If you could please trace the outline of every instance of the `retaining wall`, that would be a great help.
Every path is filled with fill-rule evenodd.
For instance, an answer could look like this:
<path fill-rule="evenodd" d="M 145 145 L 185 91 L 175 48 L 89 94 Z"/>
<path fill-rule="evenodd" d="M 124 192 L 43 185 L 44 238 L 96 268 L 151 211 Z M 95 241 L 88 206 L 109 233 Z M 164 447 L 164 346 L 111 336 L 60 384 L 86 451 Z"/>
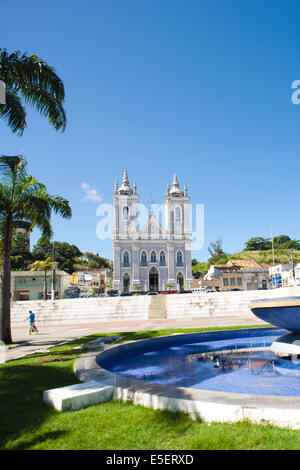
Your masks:
<path fill-rule="evenodd" d="M 252 313 L 248 306 L 251 299 L 257 299 L 296 296 L 300 296 L 300 287 L 284 288 L 265 291 L 251 291 L 183 294 L 175 294 L 163 296 L 150 296 L 137 296 L 127 297 L 68 299 L 40 301 L 22 301 L 12 302 L 12 325 L 24 325 L 24 320 L 28 314 L 30 309 L 37 315 L 39 324 L 80 323 L 87 322 L 145 320 L 152 318 L 175 318 L 173 319 L 216 317 L 228 316 L 233 317 L 250 317 Z"/>

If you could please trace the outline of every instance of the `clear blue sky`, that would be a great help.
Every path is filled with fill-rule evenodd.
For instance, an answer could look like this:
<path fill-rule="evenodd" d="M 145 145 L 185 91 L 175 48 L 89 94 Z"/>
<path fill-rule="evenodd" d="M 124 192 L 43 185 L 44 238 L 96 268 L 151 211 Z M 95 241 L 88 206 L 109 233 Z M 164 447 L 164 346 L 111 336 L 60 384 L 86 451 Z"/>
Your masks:
<path fill-rule="evenodd" d="M 47 2 L 16 0 L 12 5 L 8 2 L 1 5 L 1 45 L 10 51 L 19 50 L 39 55 L 57 70 L 65 85 L 68 122 L 66 133 L 55 132 L 37 112 L 29 111 L 28 127 L 21 138 L 13 134 L 4 122 L 0 122 L 0 153 L 10 155 L 21 153 L 27 157 L 30 172 L 47 185 L 48 192 L 69 198 L 73 211 L 73 219 L 69 222 L 53 218 L 54 239 L 76 244 L 79 248 L 97 252 L 106 257 L 112 257 L 111 241 L 100 241 L 96 235 L 96 202 L 84 200 L 83 182 L 96 190 L 104 202 L 111 203 L 115 177 L 121 180 L 124 168 L 128 170 L 130 182 L 137 181 L 141 202 L 162 202 L 166 185 L 176 171 L 181 185 L 187 183 L 192 203 L 205 203 L 205 244 L 202 250 L 192 255 L 202 261 L 207 259 L 207 244 L 221 237 L 226 252 L 238 251 L 251 236 L 269 237 L 271 225 L 274 235 L 284 234 L 300 239 L 299 198 L 298 192 L 300 168 L 300 105 L 291 104 L 292 82 L 300 78 L 300 1 L 264 0 L 88 0 L 84 2 L 65 0 Z M 34 232 L 32 242 L 40 235 Z"/>

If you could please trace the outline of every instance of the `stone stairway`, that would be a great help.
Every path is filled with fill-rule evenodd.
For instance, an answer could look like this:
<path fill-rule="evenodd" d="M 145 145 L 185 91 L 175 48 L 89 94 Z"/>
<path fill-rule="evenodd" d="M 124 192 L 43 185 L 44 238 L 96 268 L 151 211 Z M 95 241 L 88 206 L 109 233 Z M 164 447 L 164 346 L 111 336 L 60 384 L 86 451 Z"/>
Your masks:
<path fill-rule="evenodd" d="M 276 297 L 295 296 L 300 295 L 300 288 L 280 288 L 282 289 L 270 290 L 236 291 L 228 292 L 210 293 L 176 294 L 167 296 L 166 314 L 167 318 L 185 318 L 194 319 L 208 317 L 251 317 L 253 314 L 249 307 L 249 303 L 254 299 L 272 298 Z"/>
<path fill-rule="evenodd" d="M 38 324 L 52 323 L 53 324 L 65 323 L 102 322 L 147 320 L 151 300 L 151 296 L 134 296 L 132 297 L 72 299 L 62 299 L 53 301 L 49 300 L 45 301 L 18 301 L 12 303 L 12 324 L 17 325 L 24 325 L 24 321 L 31 309 L 36 315 L 36 320 Z"/>
<path fill-rule="evenodd" d="M 166 318 L 166 295 L 152 295 L 154 296 L 149 296 L 151 299 L 148 317 L 148 319 L 157 319 Z"/>
<path fill-rule="evenodd" d="M 36 315 L 37 324 L 60 324 L 127 321 L 135 321 L 167 318 L 180 320 L 184 319 L 219 318 L 225 317 L 248 318 L 253 315 L 248 305 L 252 299 L 294 296 L 300 296 L 300 288 L 284 288 L 267 291 L 251 291 L 208 293 L 202 293 L 142 296 L 103 298 L 67 299 L 40 301 L 23 301 L 12 302 L 12 324 L 24 326 L 24 321 L 28 316 L 29 309 L 33 311 Z"/>

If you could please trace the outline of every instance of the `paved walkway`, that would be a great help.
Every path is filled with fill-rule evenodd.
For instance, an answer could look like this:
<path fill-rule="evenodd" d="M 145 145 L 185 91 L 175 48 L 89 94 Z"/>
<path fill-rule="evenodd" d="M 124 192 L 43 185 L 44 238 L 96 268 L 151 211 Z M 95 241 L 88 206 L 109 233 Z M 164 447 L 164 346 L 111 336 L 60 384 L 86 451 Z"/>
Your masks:
<path fill-rule="evenodd" d="M 211 327 L 264 324 L 264 322 L 252 315 L 248 317 L 215 317 L 192 319 L 162 319 L 134 321 L 121 321 L 73 324 L 47 325 L 37 325 L 39 329 L 39 334 L 32 333 L 29 337 L 27 334 L 27 326 L 12 326 L 12 334 L 14 342 L 22 342 L 27 343 L 11 349 L 8 349 L 6 353 L 6 361 L 10 361 L 40 351 L 46 351 L 50 348 L 75 339 L 95 333 L 104 333 L 129 331 L 156 330 L 161 329 L 194 328 Z"/>

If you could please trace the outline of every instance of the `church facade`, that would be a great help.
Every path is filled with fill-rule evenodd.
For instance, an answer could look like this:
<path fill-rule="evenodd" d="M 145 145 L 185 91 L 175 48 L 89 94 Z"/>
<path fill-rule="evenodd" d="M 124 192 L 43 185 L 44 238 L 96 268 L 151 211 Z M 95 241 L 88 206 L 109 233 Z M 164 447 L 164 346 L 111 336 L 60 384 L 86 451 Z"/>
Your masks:
<path fill-rule="evenodd" d="M 140 208 L 136 182 L 131 189 L 126 169 L 125 170 L 121 186 L 116 182 L 113 196 L 115 223 L 113 236 L 114 254 L 114 288 L 121 293 L 133 292 L 138 290 L 148 292 L 157 292 L 172 289 L 180 290 L 192 287 L 191 246 L 191 239 L 189 215 L 189 199 L 186 186 L 181 191 L 176 174 L 174 174 L 172 186 L 167 185 L 162 211 L 163 223 L 159 222 L 157 215 L 152 212 L 144 225 L 140 229 Z"/>

